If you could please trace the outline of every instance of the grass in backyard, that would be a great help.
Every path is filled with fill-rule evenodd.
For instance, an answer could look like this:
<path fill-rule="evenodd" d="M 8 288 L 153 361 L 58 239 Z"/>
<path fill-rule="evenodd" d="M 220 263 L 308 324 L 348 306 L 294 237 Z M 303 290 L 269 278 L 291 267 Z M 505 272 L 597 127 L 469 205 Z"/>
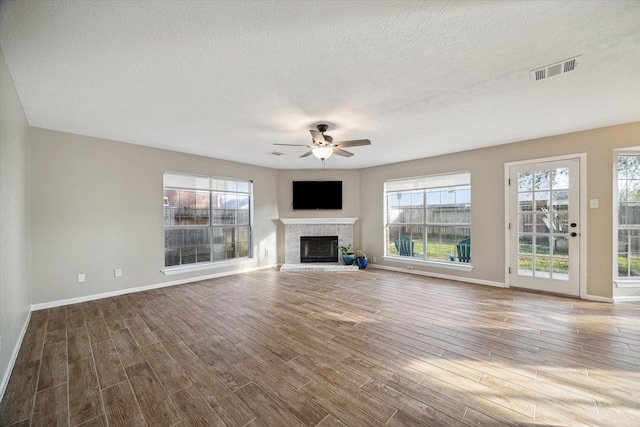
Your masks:
<path fill-rule="evenodd" d="M 437 260 L 450 261 L 449 253 L 455 256 L 456 252 L 456 242 L 441 242 L 440 244 L 436 243 L 426 245 L 428 250 L 427 249 L 426 259 Z M 414 244 L 414 254 L 424 254 L 424 243 L 417 240 Z M 398 252 L 393 242 L 391 242 L 388 247 L 388 253 L 394 255 L 398 255 Z"/>

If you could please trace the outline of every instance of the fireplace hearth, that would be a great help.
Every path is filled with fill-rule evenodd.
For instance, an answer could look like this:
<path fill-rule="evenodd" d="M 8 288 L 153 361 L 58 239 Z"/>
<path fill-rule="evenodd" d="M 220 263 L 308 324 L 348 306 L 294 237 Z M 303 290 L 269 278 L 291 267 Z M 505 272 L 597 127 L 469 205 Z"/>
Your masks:
<path fill-rule="evenodd" d="M 338 258 L 338 236 L 300 236 L 300 262 L 304 263 L 337 262 Z"/>

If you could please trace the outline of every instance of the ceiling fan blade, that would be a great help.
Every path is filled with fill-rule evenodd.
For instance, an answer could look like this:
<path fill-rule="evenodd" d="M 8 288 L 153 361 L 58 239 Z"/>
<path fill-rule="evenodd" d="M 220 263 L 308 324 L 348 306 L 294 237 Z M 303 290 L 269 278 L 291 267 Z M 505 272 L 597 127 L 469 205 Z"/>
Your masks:
<path fill-rule="evenodd" d="M 333 152 L 334 154 L 346 157 L 350 157 L 354 155 L 353 153 L 346 151 L 336 147 L 334 147 Z"/>
<path fill-rule="evenodd" d="M 322 145 L 326 144 L 326 141 L 322 133 L 318 131 L 314 130 L 310 130 L 311 135 L 314 142 L 315 143 Z"/>
<path fill-rule="evenodd" d="M 308 151 L 308 152 L 300 156 L 300 158 L 303 158 L 308 156 L 314 153 L 312 151 Z"/>
<path fill-rule="evenodd" d="M 342 147 L 359 146 L 370 145 L 371 141 L 367 139 L 361 139 L 363 140 L 359 140 L 339 141 L 332 144 L 336 147 Z"/>
<path fill-rule="evenodd" d="M 308 147 L 308 145 L 306 144 L 289 144 L 279 143 L 275 143 L 272 145 L 287 146 L 299 146 Z"/>

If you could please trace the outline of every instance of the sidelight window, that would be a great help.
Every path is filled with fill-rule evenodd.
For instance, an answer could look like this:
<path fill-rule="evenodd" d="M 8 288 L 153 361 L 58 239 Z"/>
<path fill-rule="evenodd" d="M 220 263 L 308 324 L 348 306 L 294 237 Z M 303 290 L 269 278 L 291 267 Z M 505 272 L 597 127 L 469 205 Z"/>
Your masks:
<path fill-rule="evenodd" d="M 618 285 L 627 281 L 640 282 L 640 154 L 619 154 L 618 158 L 617 173 L 617 244 L 616 253 Z"/>

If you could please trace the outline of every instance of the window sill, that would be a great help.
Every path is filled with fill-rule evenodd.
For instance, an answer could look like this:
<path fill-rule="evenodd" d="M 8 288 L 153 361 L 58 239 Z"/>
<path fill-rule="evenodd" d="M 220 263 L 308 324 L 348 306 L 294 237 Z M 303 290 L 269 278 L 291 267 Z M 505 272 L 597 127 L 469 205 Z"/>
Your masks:
<path fill-rule="evenodd" d="M 614 280 L 616 287 L 621 288 L 640 288 L 640 278 L 638 279 L 622 279 Z"/>
<path fill-rule="evenodd" d="M 474 267 L 468 263 L 437 261 L 428 260 L 412 258 L 408 257 L 392 256 L 384 256 L 383 259 L 387 261 L 399 262 L 418 266 L 433 267 L 453 270 L 464 271 L 472 271 Z"/>
<path fill-rule="evenodd" d="M 235 265 L 247 264 L 252 262 L 256 259 L 252 258 L 242 258 L 225 261 L 202 263 L 196 264 L 183 266 L 169 267 L 164 268 L 162 271 L 163 275 L 169 276 L 179 274 L 199 271 Z"/>

